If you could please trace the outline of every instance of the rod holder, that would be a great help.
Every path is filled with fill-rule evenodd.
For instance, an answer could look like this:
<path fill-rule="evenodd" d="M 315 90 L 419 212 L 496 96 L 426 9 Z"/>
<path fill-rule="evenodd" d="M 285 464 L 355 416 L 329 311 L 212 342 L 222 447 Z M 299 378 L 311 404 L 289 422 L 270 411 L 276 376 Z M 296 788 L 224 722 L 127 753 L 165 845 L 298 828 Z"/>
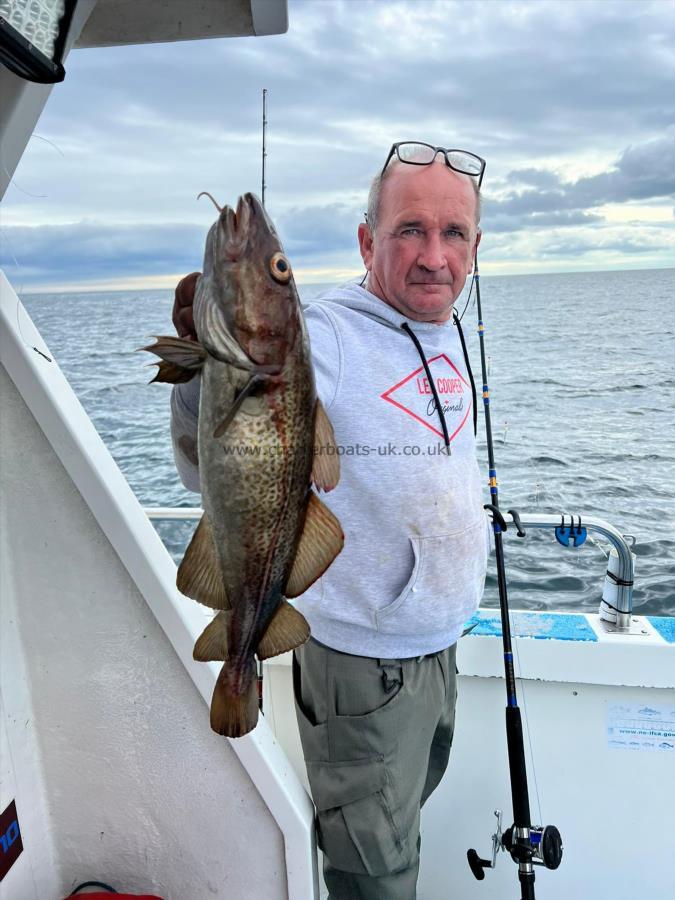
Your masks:
<path fill-rule="evenodd" d="M 630 632 L 633 611 L 633 588 L 635 556 L 632 552 L 626 537 L 613 526 L 601 519 L 579 514 L 552 513 L 548 514 L 531 514 L 510 510 L 507 516 L 511 518 L 519 531 L 526 529 L 551 529 L 570 538 L 573 546 L 579 545 L 575 538 L 583 529 L 604 536 L 613 546 L 613 552 L 610 556 L 605 587 L 599 610 L 599 616 L 601 620 L 611 626 L 613 631 Z M 609 591 L 607 581 L 612 586 Z"/>

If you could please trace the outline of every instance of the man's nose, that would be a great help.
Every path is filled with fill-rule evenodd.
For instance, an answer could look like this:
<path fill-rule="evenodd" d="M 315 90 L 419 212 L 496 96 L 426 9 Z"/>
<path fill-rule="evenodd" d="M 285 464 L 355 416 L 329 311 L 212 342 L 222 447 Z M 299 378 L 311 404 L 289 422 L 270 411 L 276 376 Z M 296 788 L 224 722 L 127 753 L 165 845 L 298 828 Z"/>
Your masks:
<path fill-rule="evenodd" d="M 442 245 L 439 234 L 434 232 L 430 232 L 426 234 L 423 245 L 420 249 L 417 262 L 419 266 L 428 270 L 435 271 L 442 269 L 445 265 L 445 257 L 442 251 Z"/>

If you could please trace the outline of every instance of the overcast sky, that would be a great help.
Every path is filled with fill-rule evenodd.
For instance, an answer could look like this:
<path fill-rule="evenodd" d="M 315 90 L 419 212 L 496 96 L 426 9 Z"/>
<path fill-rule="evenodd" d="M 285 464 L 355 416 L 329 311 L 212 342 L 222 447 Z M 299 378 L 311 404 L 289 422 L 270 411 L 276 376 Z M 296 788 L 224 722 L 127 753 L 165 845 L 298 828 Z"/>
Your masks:
<path fill-rule="evenodd" d="M 210 202 L 195 196 L 206 189 L 221 203 L 235 204 L 238 194 L 260 187 L 261 90 L 268 88 L 268 206 L 300 282 L 335 281 L 361 272 L 356 236 L 370 182 L 394 140 L 413 139 L 471 150 L 487 159 L 481 268 L 487 274 L 675 266 L 675 2 L 470 0 L 289 0 L 289 31 L 286 35 L 73 51 L 66 61 L 67 79 L 54 90 L 2 205 L 3 264 L 18 290 L 165 287 L 201 264 L 205 234 L 216 213 Z"/>

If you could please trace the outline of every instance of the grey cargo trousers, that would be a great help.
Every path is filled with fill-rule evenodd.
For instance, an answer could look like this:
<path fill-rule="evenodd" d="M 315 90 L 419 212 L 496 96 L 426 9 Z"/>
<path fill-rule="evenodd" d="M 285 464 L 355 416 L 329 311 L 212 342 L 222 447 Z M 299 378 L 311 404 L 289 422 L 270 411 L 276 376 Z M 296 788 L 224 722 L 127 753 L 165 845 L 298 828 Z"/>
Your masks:
<path fill-rule="evenodd" d="M 324 875 L 331 900 L 415 900 L 419 862 L 421 807 L 439 783 L 447 767 L 454 729 L 456 692 L 455 645 L 439 653 L 417 659 L 375 659 L 340 653 L 311 640 L 294 653 L 293 675 L 296 712 L 312 795 L 317 811 L 317 838 L 324 855 Z"/>

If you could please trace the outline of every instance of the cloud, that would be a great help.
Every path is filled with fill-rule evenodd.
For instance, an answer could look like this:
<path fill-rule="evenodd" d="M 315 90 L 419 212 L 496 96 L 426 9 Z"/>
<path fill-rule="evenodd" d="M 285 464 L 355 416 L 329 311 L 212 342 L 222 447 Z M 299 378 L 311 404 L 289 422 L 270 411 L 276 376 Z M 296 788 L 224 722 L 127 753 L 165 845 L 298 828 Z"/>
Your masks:
<path fill-rule="evenodd" d="M 150 276 L 167 272 L 190 271 L 200 266 L 203 256 L 204 232 L 198 226 L 171 224 L 160 226 L 146 224 L 108 225 L 92 222 L 81 222 L 70 225 L 49 225 L 33 227 L 18 227 L 3 229 L 1 246 L 3 263 L 16 279 L 28 285 L 37 285 L 70 277 L 74 281 L 95 281 L 129 275 L 143 274 Z"/>
<path fill-rule="evenodd" d="M 603 216 L 577 211 L 570 211 L 534 212 L 526 216 L 522 215 L 511 215 L 498 212 L 491 212 L 489 205 L 483 216 L 483 227 L 491 233 L 508 232 L 514 232 L 529 229 L 538 229 L 556 227 L 586 226 L 606 221 Z"/>
<path fill-rule="evenodd" d="M 363 220 L 363 214 L 360 208 L 350 205 L 335 203 L 322 206 L 294 207 L 284 212 L 277 220 L 278 229 L 286 250 L 292 256 L 299 254 L 306 257 L 325 254 L 330 251 L 344 251 L 355 250 L 357 243 L 357 223 Z"/>
<path fill-rule="evenodd" d="M 510 171 L 506 177 L 506 182 L 511 185 L 518 184 L 534 188 L 549 189 L 558 188 L 561 184 L 560 176 L 556 173 L 549 170 L 533 168 L 526 168 Z"/>
<path fill-rule="evenodd" d="M 130 280 L 142 275 L 150 279 L 171 273 L 185 273 L 201 268 L 207 229 L 200 225 L 173 223 L 158 225 L 151 223 L 107 224 L 83 220 L 74 224 L 8 227 L 0 231 L 0 263 L 14 281 L 26 290 L 46 285 L 67 283 L 97 283 Z M 306 268 L 317 271 L 334 268 L 350 272 L 359 271 L 361 267 L 356 235 L 356 212 L 345 206 L 336 204 L 318 208 L 294 208 L 276 221 L 279 235 L 296 271 Z"/>
<path fill-rule="evenodd" d="M 675 19 L 662 15 L 662 4 L 598 2 L 585 4 L 464 2 L 342 3 L 291 3 L 288 35 L 75 51 L 67 58 L 68 79 L 56 88 L 38 129 L 64 150 L 65 160 L 44 146 L 26 178 L 61 207 L 97 197 L 117 210 L 122 198 L 133 209 L 133 195 L 146 194 L 159 214 L 170 200 L 174 210 L 205 187 L 229 196 L 259 185 L 261 88 L 269 87 L 268 130 L 270 201 L 297 202 L 297 194 L 363 190 L 394 139 L 417 137 L 466 146 L 488 158 L 488 181 L 541 156 L 568 156 L 582 152 L 616 155 L 619 136 L 623 146 L 660 132 L 675 120 L 672 86 L 675 70 Z M 63 191 L 49 177 L 52 170 L 66 175 Z"/>
<path fill-rule="evenodd" d="M 36 132 L 57 146 L 32 140 L 3 203 L 3 223 L 23 267 L 44 273 L 49 269 L 80 280 L 84 271 L 130 266 L 130 271 L 193 268 L 201 259 L 204 235 L 214 216 L 210 204 L 196 201 L 198 192 L 209 189 L 220 203 L 233 203 L 241 192 L 261 189 L 261 89 L 268 88 L 267 203 L 294 264 L 358 266 L 355 231 L 363 211 L 369 183 L 394 140 L 417 138 L 473 150 L 487 159 L 484 226 L 507 261 L 514 252 L 519 231 L 536 229 L 541 239 L 602 224 L 603 204 L 650 202 L 672 197 L 675 187 L 675 17 L 663 15 L 663 2 L 626 3 L 609 0 L 494 3 L 490 0 L 400 0 L 396 2 L 290 0 L 288 35 L 73 51 L 66 61 L 66 82 L 55 87 Z M 45 237 L 48 226 L 65 229 Z M 125 257 L 124 239 L 135 245 Z M 32 237 L 18 228 L 38 229 Z"/>
<path fill-rule="evenodd" d="M 601 216 L 585 212 L 612 203 L 625 203 L 631 201 L 652 201 L 675 197 L 675 127 L 667 135 L 631 146 L 623 150 L 613 166 L 606 172 L 565 182 L 553 171 L 533 168 L 511 171 L 506 181 L 516 183 L 516 188 L 487 204 L 484 219 L 487 226 L 499 231 L 517 230 L 522 227 L 589 224 L 603 220 Z"/>
<path fill-rule="evenodd" d="M 612 253 L 627 254 L 633 256 L 651 254 L 661 251 L 673 251 L 675 247 L 675 242 L 653 242 L 647 243 L 643 240 L 627 237 L 623 238 L 610 236 L 598 239 L 587 237 L 578 236 L 567 239 L 558 238 L 546 242 L 539 252 L 542 257 L 554 257 L 561 256 L 566 257 L 581 256 L 591 253 Z"/>

